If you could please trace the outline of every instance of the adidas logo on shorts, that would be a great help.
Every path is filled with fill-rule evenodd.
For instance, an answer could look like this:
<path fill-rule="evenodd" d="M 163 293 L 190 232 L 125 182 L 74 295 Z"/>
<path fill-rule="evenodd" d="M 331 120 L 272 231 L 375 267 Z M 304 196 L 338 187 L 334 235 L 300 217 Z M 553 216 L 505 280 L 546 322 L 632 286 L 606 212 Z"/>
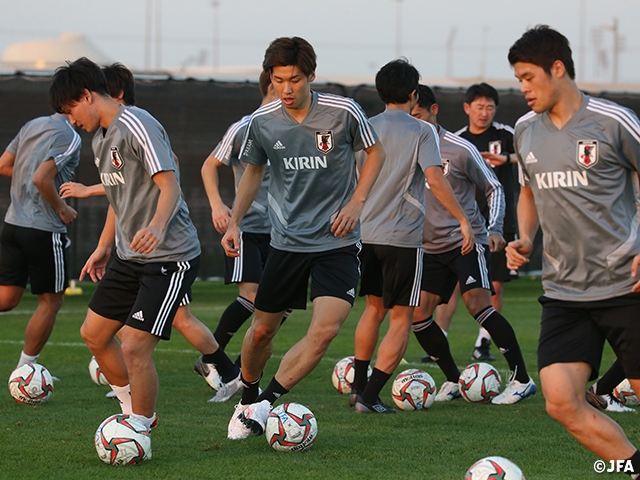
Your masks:
<path fill-rule="evenodd" d="M 275 150 L 279 150 L 286 149 L 286 147 L 282 144 L 280 140 L 279 140 L 273 145 L 273 149 Z"/>
<path fill-rule="evenodd" d="M 476 282 L 476 278 L 475 280 L 472 276 L 469 276 L 466 281 L 465 284 L 468 285 Z"/>
<path fill-rule="evenodd" d="M 132 315 L 132 319 L 133 318 L 140 321 L 144 321 L 143 311 L 138 311 Z"/>
<path fill-rule="evenodd" d="M 348 295 L 354 298 L 355 298 L 355 289 L 353 288 L 349 290 L 345 293 Z"/>

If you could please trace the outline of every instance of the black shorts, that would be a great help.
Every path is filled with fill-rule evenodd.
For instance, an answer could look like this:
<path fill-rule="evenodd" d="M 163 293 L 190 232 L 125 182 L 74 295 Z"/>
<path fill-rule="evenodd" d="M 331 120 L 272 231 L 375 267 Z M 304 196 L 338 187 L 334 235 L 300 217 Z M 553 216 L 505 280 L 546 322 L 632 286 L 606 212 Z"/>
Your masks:
<path fill-rule="evenodd" d="M 360 256 L 362 264 L 362 272 L 359 296 L 372 295 L 383 298 L 384 308 L 389 309 L 396 305 L 414 307 L 419 305 L 420 297 L 420 283 L 422 275 L 422 263 L 423 251 L 421 247 L 415 248 L 406 248 L 383 245 L 363 244 Z"/>
<path fill-rule="evenodd" d="M 225 284 L 238 283 L 259 283 L 266 261 L 270 248 L 270 234 L 259 234 L 247 232 L 241 232 L 240 239 L 239 257 L 225 257 Z"/>
<path fill-rule="evenodd" d="M 199 256 L 190 261 L 149 263 L 143 264 L 121 260 L 115 255 L 104 276 L 100 281 L 89 304 L 91 310 L 101 316 L 121 322 L 131 327 L 148 332 L 165 340 L 170 338 L 172 322 L 176 312 L 196 277 L 199 264 Z"/>
<path fill-rule="evenodd" d="M 640 379 L 640 294 L 631 294 L 620 297 L 594 302 L 573 302 L 554 300 L 544 296 L 538 298 L 543 307 L 538 352 L 538 370 L 555 363 L 586 362 L 593 368 L 590 380 L 595 380 L 598 376 L 605 339 L 609 343 L 621 363 L 628 378 Z"/>
<path fill-rule="evenodd" d="M 506 258 L 506 253 L 505 248 L 497 252 L 492 252 L 490 269 L 492 281 L 508 282 L 512 280 L 517 280 L 519 276 L 518 270 L 511 270 L 507 267 Z M 505 234 L 504 238 L 507 244 L 516 238 L 515 234 Z"/>
<path fill-rule="evenodd" d="M 462 255 L 460 247 L 445 253 L 437 254 L 425 253 L 424 260 L 421 290 L 437 295 L 441 298 L 441 303 L 447 303 L 455 289 L 457 283 L 460 284 L 461 293 L 477 288 L 483 288 L 494 293 L 488 266 L 491 260 L 491 253 L 487 245 L 475 244 L 475 248 L 468 254 Z"/>
<path fill-rule="evenodd" d="M 190 286 L 189 288 L 183 297 L 180 303 L 180 307 L 189 305 L 191 303 L 192 299 L 192 294 Z"/>
<path fill-rule="evenodd" d="M 290 308 L 297 309 L 306 309 L 307 294 L 309 283 L 311 277 L 311 301 L 318 297 L 324 296 L 341 298 L 353 305 L 358 281 L 360 276 L 360 265 L 358 255 L 362 246 L 358 244 L 322 252 L 304 253 L 283 251 L 271 248 L 257 292 L 255 302 L 255 308 L 262 311 L 272 313 L 280 312 Z"/>
<path fill-rule="evenodd" d="M 0 285 L 10 285 L 25 288 L 29 280 L 32 293 L 36 295 L 46 293 L 59 293 L 64 291 L 68 285 L 66 250 L 69 244 L 66 234 L 52 232 L 17 226 L 5 223 L 0 234 Z"/>

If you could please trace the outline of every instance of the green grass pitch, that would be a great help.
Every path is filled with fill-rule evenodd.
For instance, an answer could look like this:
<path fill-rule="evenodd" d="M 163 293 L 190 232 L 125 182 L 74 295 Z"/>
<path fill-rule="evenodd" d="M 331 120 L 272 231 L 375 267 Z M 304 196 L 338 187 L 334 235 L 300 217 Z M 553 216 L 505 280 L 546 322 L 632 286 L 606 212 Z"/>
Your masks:
<path fill-rule="evenodd" d="M 308 406 L 318 418 L 319 434 L 313 449 L 303 453 L 280 453 L 271 449 L 262 436 L 241 441 L 226 440 L 227 425 L 234 406 L 234 400 L 224 404 L 206 403 L 213 393 L 191 367 L 199 354 L 175 331 L 170 342 L 160 342 L 154 357 L 160 377 L 160 391 L 157 408 L 160 424 L 153 432 L 153 459 L 137 467 L 112 467 L 101 464 L 92 445 L 96 427 L 109 415 L 120 411 L 116 401 L 105 399 L 106 388 L 91 383 L 87 368 L 91 355 L 78 334 L 93 286 L 83 283 L 83 296 L 67 297 L 49 342 L 38 361 L 61 379 L 48 403 L 37 406 L 16 405 L 6 389 L 0 397 L 0 478 L 34 478 L 247 479 L 301 478 L 310 479 L 462 479 L 467 468 L 478 459 L 491 455 L 505 456 L 520 466 L 528 479 L 597 479 L 592 465 L 596 459 L 545 413 L 542 393 L 513 406 L 469 404 L 462 400 L 435 405 L 427 411 L 405 412 L 389 416 L 357 415 L 348 407 L 347 396 L 338 394 L 330 383 L 334 363 L 353 352 L 353 334 L 365 301 L 359 298 L 346 323 L 316 370 L 284 398 Z M 504 312 L 516 331 L 528 366 L 537 384 L 536 353 L 540 308 L 536 300 L 541 291 L 538 280 L 524 279 L 506 285 Z M 24 327 L 37 302 L 28 292 L 14 312 L 0 314 L 0 371 L 7 380 L 21 352 Z M 213 330 L 225 306 L 236 296 L 236 288 L 216 282 L 195 283 L 192 312 Z M 477 325 L 460 304 L 448 336 L 455 359 L 461 368 L 471 362 L 470 355 L 477 333 Z M 294 312 L 276 337 L 274 354 L 265 371 L 265 385 L 276 370 L 279 358 L 304 334 L 312 309 Z M 413 367 L 427 370 L 439 384 L 445 379 L 437 367 L 419 363 L 423 353 L 413 337 L 405 356 L 409 365 L 401 365 L 396 372 Z M 634 414 L 613 414 L 634 444 L 640 445 L 638 419 Z M 233 358 L 239 351 L 244 328 L 226 349 Z M 508 366 L 494 346 L 492 351 L 499 358 L 494 363 L 505 380 Z M 614 359 L 609 349 L 605 351 L 602 373 Z M 383 400 L 391 404 L 390 382 L 382 392 Z"/>

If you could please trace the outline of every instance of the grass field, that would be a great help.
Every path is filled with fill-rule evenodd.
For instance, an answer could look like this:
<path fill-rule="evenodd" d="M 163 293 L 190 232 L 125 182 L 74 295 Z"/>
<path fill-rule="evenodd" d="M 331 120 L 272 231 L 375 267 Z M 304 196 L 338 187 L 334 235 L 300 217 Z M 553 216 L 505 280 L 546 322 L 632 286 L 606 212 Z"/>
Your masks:
<path fill-rule="evenodd" d="M 224 404 L 206 403 L 213 393 L 191 367 L 199 354 L 175 331 L 171 341 L 160 343 L 154 355 L 161 382 L 157 410 L 161 422 L 153 432 L 153 460 L 136 467 L 125 468 L 102 465 L 93 448 L 93 435 L 99 423 L 109 415 L 120 411 L 116 401 L 105 399 L 106 388 L 93 385 L 86 370 L 91 356 L 78 334 L 93 286 L 83 283 L 84 295 L 67 298 L 49 342 L 38 361 L 61 379 L 48 403 L 34 407 L 15 404 L 6 390 L 0 397 L 0 478 L 38 478 L 245 479 L 299 478 L 320 479 L 462 479 L 467 468 L 478 459 L 492 454 L 508 457 L 519 465 L 528 479 L 599 479 L 593 468 L 594 458 L 545 413 L 542 393 L 513 406 L 469 404 L 461 400 L 434 405 L 430 410 L 383 416 L 353 414 L 347 403 L 347 397 L 337 393 L 331 385 L 331 372 L 337 360 L 353 353 L 353 333 L 364 303 L 360 298 L 318 368 L 284 398 L 307 405 L 318 418 L 319 436 L 312 450 L 302 453 L 278 453 L 271 449 L 262 436 L 234 442 L 226 439 L 226 429 L 235 401 Z M 504 313 L 516 330 L 528 366 L 538 384 L 535 356 L 539 324 L 540 307 L 536 300 L 541 291 L 538 281 L 526 279 L 506 285 Z M 22 347 L 24 327 L 35 306 L 35 298 L 28 293 L 15 311 L 0 315 L 0 371 L 6 379 L 14 367 Z M 234 287 L 215 282 L 195 283 L 192 311 L 213 330 L 223 309 L 237 295 Z M 478 327 L 460 303 L 449 337 L 455 359 L 461 368 L 468 364 Z M 270 379 L 283 353 L 302 336 L 310 317 L 310 310 L 294 312 L 276 338 L 274 353 L 264 377 Z M 439 384 L 445 379 L 437 367 L 419 363 L 423 353 L 413 337 L 405 357 L 409 365 L 399 367 L 396 373 L 407 367 L 425 368 Z M 635 444 L 640 444 L 637 416 L 630 414 L 613 414 Z M 239 351 L 243 330 L 226 349 L 233 358 Z M 506 379 L 507 364 L 500 355 L 494 364 Z M 381 397 L 391 404 L 390 385 L 386 386 Z M 603 364 L 606 368 L 614 358 L 608 349 Z"/>

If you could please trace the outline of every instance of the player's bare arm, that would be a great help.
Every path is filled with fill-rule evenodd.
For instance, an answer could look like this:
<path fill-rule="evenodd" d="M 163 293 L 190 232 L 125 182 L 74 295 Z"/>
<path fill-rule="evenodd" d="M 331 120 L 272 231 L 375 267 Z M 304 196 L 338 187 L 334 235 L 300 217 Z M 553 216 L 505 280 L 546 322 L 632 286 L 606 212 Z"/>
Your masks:
<path fill-rule="evenodd" d="M 50 159 L 41 163 L 34 173 L 33 178 L 33 182 L 42 196 L 52 207 L 58 214 L 63 223 L 67 225 L 74 221 L 77 216 L 77 212 L 72 207 L 68 206 L 60 196 L 57 191 L 55 183 L 55 177 L 58 172 L 54 159 Z"/>
<path fill-rule="evenodd" d="M 226 232 L 231 216 L 231 211 L 223 202 L 219 192 L 219 181 L 218 168 L 223 165 L 216 157 L 210 154 L 205 161 L 201 169 L 201 174 L 212 213 L 212 221 L 215 228 L 218 233 L 223 234 Z"/>
<path fill-rule="evenodd" d="M 517 269 L 521 266 L 529 262 L 529 257 L 533 249 L 533 241 L 539 225 L 537 210 L 534 199 L 533 192 L 529 187 L 521 186 L 521 191 L 517 207 L 517 211 L 519 231 L 519 238 L 509 243 L 506 248 L 507 266 L 511 269 Z"/>
<path fill-rule="evenodd" d="M 386 153 L 380 141 L 368 148 L 364 149 L 367 155 L 362 167 L 356 188 L 349 202 L 341 209 L 332 225 L 331 230 L 335 237 L 343 237 L 352 231 L 359 220 L 363 205 L 372 187 L 377 179 L 385 160 Z"/>
<path fill-rule="evenodd" d="M 82 281 L 87 274 L 93 282 L 97 282 L 103 278 L 115 238 L 115 213 L 112 207 L 109 206 L 104 226 L 96 248 L 85 264 L 80 273 L 79 280 Z"/>
<path fill-rule="evenodd" d="M 463 241 L 461 252 L 464 256 L 473 250 L 475 243 L 475 236 L 468 218 L 461 207 L 454 194 L 449 183 L 443 175 L 441 167 L 437 166 L 430 166 L 425 171 L 425 176 L 428 184 L 435 196 L 448 211 L 460 222 Z"/>
<path fill-rule="evenodd" d="M 102 196 L 106 195 L 104 187 L 102 184 L 97 184 L 90 186 L 85 186 L 84 184 L 76 182 L 65 182 L 60 187 L 60 196 L 64 199 L 73 197 L 74 198 L 86 198 L 94 196 Z"/>
<path fill-rule="evenodd" d="M 239 243 L 240 231 L 239 226 L 242 219 L 248 210 L 256 196 L 262 182 L 266 168 L 266 164 L 258 165 L 248 164 L 237 189 L 236 199 L 227 230 L 221 242 L 227 256 L 234 257 L 239 256 Z"/>
<path fill-rule="evenodd" d="M 485 159 L 488 164 L 494 167 L 503 165 L 507 163 L 515 163 L 511 159 L 511 157 L 515 157 L 514 155 L 504 154 L 495 154 L 488 152 L 481 152 L 482 157 Z"/>
<path fill-rule="evenodd" d="M 139 230 L 135 235 L 131 243 L 130 248 L 137 253 L 147 254 L 154 250 L 164 235 L 165 230 L 174 213 L 175 209 L 180 197 L 180 188 L 174 171 L 162 171 L 155 174 L 152 178 L 154 182 L 160 191 L 155 213 L 148 226 Z"/>
<path fill-rule="evenodd" d="M 0 157 L 0 175 L 8 177 L 12 177 L 13 173 L 13 168 L 15 161 L 15 156 L 6 150 Z"/>

